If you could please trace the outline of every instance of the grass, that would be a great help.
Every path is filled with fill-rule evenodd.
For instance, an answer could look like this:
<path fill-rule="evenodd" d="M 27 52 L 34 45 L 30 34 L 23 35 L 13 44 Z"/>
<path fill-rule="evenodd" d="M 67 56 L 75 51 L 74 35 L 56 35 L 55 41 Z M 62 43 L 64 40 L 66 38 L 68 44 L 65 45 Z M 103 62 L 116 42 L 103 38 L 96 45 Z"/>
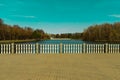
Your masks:
<path fill-rule="evenodd" d="M 17 54 L 14 54 L 10 55 L 0 55 L 0 80 L 119 80 L 120 78 L 120 54 L 45 54 L 36 55 L 38 54 Z"/>
<path fill-rule="evenodd" d="M 29 39 L 27 40 L 0 40 L 0 43 L 17 43 L 28 42 L 37 41 L 33 39 Z"/>

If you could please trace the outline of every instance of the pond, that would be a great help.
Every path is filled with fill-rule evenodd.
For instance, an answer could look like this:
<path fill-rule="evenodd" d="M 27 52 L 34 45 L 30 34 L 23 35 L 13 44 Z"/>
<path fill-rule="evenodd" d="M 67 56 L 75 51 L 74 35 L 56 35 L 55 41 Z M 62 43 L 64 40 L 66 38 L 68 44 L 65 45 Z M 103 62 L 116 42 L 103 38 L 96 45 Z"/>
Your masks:
<path fill-rule="evenodd" d="M 46 44 L 61 44 L 59 43 L 66 44 L 77 44 L 90 43 L 94 43 L 92 42 L 87 42 L 80 40 L 39 40 L 41 41 L 31 42 L 26 42 L 29 43 L 33 43 Z"/>
<path fill-rule="evenodd" d="M 19 42 L 22 43 L 26 43 L 30 44 L 28 43 L 33 44 L 37 43 L 42 44 L 61 44 L 59 43 L 66 44 L 84 44 L 82 43 L 91 44 L 107 44 L 105 43 L 114 44 L 120 44 L 120 42 L 103 42 L 105 41 L 101 42 L 97 42 L 87 41 L 80 40 L 68 39 L 65 40 L 63 39 L 59 40 L 42 40 L 29 42 Z M 19 43 L 18 41 L 17 43 Z"/>

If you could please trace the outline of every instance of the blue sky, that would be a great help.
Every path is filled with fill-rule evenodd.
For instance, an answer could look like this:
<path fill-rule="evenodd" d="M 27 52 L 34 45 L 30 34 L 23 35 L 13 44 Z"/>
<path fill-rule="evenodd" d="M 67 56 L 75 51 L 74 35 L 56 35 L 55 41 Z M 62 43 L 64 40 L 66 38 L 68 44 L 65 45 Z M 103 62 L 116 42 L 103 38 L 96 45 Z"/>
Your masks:
<path fill-rule="evenodd" d="M 85 29 L 91 25 L 106 23 L 110 23 L 119 22 L 120 20 L 120 0 L 0 0 L 0 18 L 2 18 L 3 19 L 5 23 L 10 24 L 10 25 L 17 24 L 23 27 L 25 26 L 29 26 L 35 29 L 37 28 L 39 29 L 43 29 L 45 32 L 50 33 L 56 33 L 81 32 Z"/>

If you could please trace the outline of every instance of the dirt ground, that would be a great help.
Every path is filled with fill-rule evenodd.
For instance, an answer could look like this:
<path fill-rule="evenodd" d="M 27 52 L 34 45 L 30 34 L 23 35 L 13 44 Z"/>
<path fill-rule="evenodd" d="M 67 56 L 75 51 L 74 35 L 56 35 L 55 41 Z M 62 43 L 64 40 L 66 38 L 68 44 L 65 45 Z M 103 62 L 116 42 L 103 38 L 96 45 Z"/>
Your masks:
<path fill-rule="evenodd" d="M 14 54 L 10 55 L 6 54 L 8 55 L 0 55 L 0 80 L 120 80 L 120 54 Z"/>

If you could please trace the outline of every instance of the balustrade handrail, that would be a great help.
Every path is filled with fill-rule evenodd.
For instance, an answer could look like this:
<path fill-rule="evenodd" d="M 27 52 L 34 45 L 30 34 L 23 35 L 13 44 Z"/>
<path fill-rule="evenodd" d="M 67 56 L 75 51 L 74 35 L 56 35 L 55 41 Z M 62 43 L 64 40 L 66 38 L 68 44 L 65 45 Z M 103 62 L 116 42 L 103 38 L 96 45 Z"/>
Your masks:
<path fill-rule="evenodd" d="M 36 54 L 43 53 L 45 54 L 50 53 L 60 54 L 71 53 L 120 53 L 120 44 L 107 44 L 109 43 L 103 44 L 85 44 L 87 43 L 79 44 L 61 44 L 63 43 L 59 44 L 38 44 L 40 43 L 32 44 L 28 43 L 30 44 L 23 44 L 25 43 L 19 44 L 12 43 L 10 44 L 0 44 L 0 54 L 25 54 L 29 53 L 34 54 L 38 53 Z"/>

